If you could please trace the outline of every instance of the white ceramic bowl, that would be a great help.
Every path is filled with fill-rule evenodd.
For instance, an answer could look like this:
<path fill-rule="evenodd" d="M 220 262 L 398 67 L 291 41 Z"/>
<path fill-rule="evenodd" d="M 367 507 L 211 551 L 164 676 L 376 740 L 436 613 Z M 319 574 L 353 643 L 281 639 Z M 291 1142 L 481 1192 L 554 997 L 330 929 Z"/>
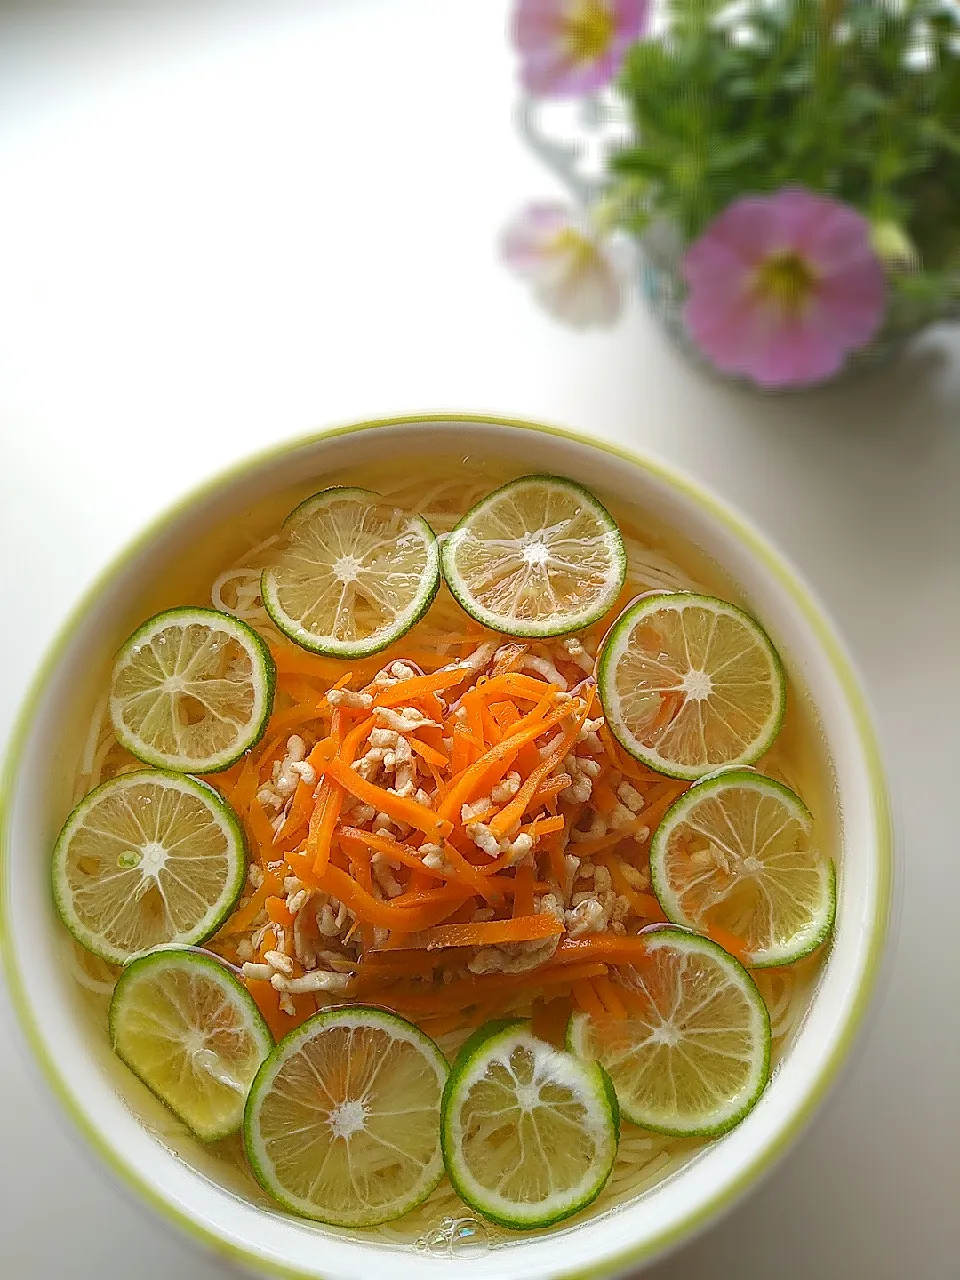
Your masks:
<path fill-rule="evenodd" d="M 396 1280 L 504 1280 L 615 1274 L 648 1261 L 681 1241 L 729 1206 L 771 1166 L 809 1117 L 846 1057 L 876 981 L 890 913 L 893 853 L 886 790 L 872 729 L 855 676 L 829 624 L 794 572 L 760 535 L 711 495 L 658 463 L 563 431 L 527 424 L 447 416 L 364 424 L 332 431 L 248 461 L 184 500 L 138 539 L 102 576 L 64 629 L 34 684 L 16 731 L 5 769 L 0 857 L 4 959 L 12 999 L 32 1051 L 65 1110 L 119 1178 L 167 1219 L 251 1270 L 287 1276 L 363 1280 L 380 1272 Z M 842 817 L 841 884 L 835 938 L 808 1018 L 761 1101 L 743 1123 L 674 1177 L 633 1203 L 580 1226 L 449 1259 L 357 1241 L 251 1204 L 198 1172 L 172 1152 L 129 1107 L 145 1105 L 103 1041 L 85 1021 L 60 958 L 60 935 L 49 888 L 49 853 L 69 803 L 69 778 L 93 696 L 91 672 L 100 671 L 127 631 L 130 594 L 175 557 L 188 554 L 198 531 L 240 515 L 258 498 L 345 465 L 393 456 L 413 459 L 433 453 L 499 455 L 535 469 L 568 474 L 641 507 L 684 533 L 728 570 L 815 702 L 835 770 Z"/>

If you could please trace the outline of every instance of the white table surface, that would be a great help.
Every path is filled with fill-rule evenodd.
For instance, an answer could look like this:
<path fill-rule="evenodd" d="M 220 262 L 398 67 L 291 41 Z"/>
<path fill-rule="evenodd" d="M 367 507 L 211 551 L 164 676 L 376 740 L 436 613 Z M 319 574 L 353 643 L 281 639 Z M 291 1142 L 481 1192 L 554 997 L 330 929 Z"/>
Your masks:
<path fill-rule="evenodd" d="M 496 262 L 494 235 L 517 204 L 554 188 L 510 131 L 514 68 L 503 37 L 507 6 L 499 0 L 315 0 L 311 3 L 34 3 L 0 6 L 0 642 L 0 734 L 6 733 L 33 668 L 72 601 L 132 532 L 183 490 L 249 451 L 324 424 L 383 414 L 451 408 L 549 419 L 657 452 L 715 487 L 762 525 L 806 573 L 845 631 L 875 702 L 900 809 L 906 874 L 898 946 L 885 997 L 855 1063 L 808 1133 L 766 1183 L 721 1224 L 651 1273 L 658 1278 L 947 1280 L 960 1274 L 957 903 L 960 898 L 956 789 L 960 612 L 960 333 L 932 334 L 896 368 L 842 391 L 770 400 L 721 388 L 690 371 L 666 345 L 636 302 L 615 332 L 576 337 L 544 317 Z M 21 1280 L 210 1279 L 225 1272 L 120 1194 L 83 1150 L 42 1089 L 7 1019 L 0 1045 L 0 1144 L 5 1172 L 0 1209 L 0 1274 Z"/>

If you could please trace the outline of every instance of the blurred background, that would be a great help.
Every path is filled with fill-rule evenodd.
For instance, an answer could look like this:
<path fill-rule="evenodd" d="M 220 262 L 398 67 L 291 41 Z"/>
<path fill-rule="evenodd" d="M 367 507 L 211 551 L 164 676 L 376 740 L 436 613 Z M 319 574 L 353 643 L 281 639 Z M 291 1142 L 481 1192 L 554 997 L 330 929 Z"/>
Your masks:
<path fill-rule="evenodd" d="M 736 1276 L 951 1280 L 960 1259 L 956 1159 L 960 1130 L 955 904 L 960 897 L 952 792 L 960 702 L 960 500 L 960 329 L 931 325 L 894 363 L 832 388 L 774 397 L 715 379 L 687 362 L 631 289 L 618 327 L 577 332 L 558 323 L 499 262 L 497 237 L 524 201 L 568 198 L 513 125 L 518 92 L 507 0 L 313 0 L 15 4 L 0 2 L 0 542 L 1 546 L 0 735 L 5 736 L 35 665 L 78 593 L 136 530 L 178 495 L 247 453 L 322 425 L 394 413 L 456 409 L 549 420 L 656 453 L 685 469 L 740 507 L 795 561 L 841 625 L 874 700 L 898 807 L 904 872 L 897 946 L 871 1027 L 839 1088 L 771 1178 L 725 1221 L 650 1273 L 659 1280 Z M 8 1017 L 0 1047 L 0 1117 L 10 1173 L 0 1207 L 0 1272 L 26 1280 L 66 1277 L 211 1278 L 224 1272 L 129 1202 L 81 1150 L 29 1066 Z"/>

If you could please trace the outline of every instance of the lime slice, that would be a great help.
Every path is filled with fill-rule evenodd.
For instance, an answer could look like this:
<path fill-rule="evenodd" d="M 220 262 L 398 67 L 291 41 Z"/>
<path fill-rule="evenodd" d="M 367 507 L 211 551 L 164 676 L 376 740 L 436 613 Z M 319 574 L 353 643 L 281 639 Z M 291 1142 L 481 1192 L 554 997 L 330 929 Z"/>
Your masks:
<path fill-rule="evenodd" d="M 448 586 L 465 611 L 484 625 L 507 634 L 531 637 L 563 634 L 590 625 L 612 607 L 624 582 L 626 557 L 620 532 L 611 515 L 590 492 L 566 478 L 533 474 L 508 483 L 472 507 L 444 541 L 442 551 L 443 570 Z"/>
<path fill-rule="evenodd" d="M 162 949 L 133 960 L 124 970 L 117 983 L 109 1011 L 110 1038 L 117 1055 L 202 1141 L 212 1142 L 239 1130 L 250 1085 L 274 1042 L 252 997 L 217 958 L 187 949 Z"/>
<path fill-rule="evenodd" d="M 599 1062 L 609 1072 L 625 1119 L 642 1127 L 675 1136 L 716 1136 L 735 1126 L 756 1104 L 769 1078 L 770 1024 L 766 1007 L 752 979 L 742 966 L 714 942 L 670 927 L 646 933 L 648 956 L 624 977 L 623 996 L 628 1008 L 627 1018 L 598 1020 L 576 1012 L 568 1025 L 567 1047 L 583 1060 Z"/>
<path fill-rule="evenodd" d="M 610 728 L 629 753 L 657 771 L 677 778 L 696 779 L 723 766 L 750 764 L 767 750 L 781 727 L 786 701 L 785 681 L 780 659 L 765 632 L 752 618 L 731 604 L 712 597 L 681 592 L 643 597 L 629 607 L 614 624 L 605 642 L 598 669 L 599 693 Z"/>
<path fill-rule="evenodd" d="M 426 1199 L 444 1176 L 439 1134 L 440 1102 L 449 1067 L 437 1046 L 415 1026 L 383 1010 L 358 1006 L 318 1013 L 287 1036 L 260 1069 L 248 1099 L 243 1135 L 249 1164 L 262 1187 L 287 1210 L 338 1227 L 373 1226 L 399 1217 Z"/>
<path fill-rule="evenodd" d="M 277 627 L 297 644 L 312 651 L 334 657 L 359 658 L 382 650 L 402 636 L 422 617 L 435 597 L 440 581 L 439 553 L 434 533 L 424 519 L 388 505 L 379 495 L 366 489 L 334 487 L 306 499 L 287 517 L 274 563 L 262 572 L 261 589 L 264 605 Z"/>
<path fill-rule="evenodd" d="M 244 838 L 237 817 L 211 786 L 187 776 L 144 770 L 118 776 L 95 789 L 72 811 L 58 838 L 53 855 L 53 888 L 57 908 L 68 929 L 83 946 L 106 961 L 122 964 L 136 954 L 166 943 L 195 944 L 212 935 L 232 910 L 241 893 L 247 871 Z"/>
<path fill-rule="evenodd" d="M 619 1139 L 619 1107 L 608 1077 L 595 1064 L 582 1062 L 536 1038 L 524 1019 L 488 1023 L 464 1044 L 454 1064 L 444 1095 L 442 1130 L 444 1156 L 450 1180 L 461 1198 L 479 1213 L 504 1226 L 520 1229 L 549 1226 L 570 1216 L 597 1198 L 613 1167 Z"/>
<path fill-rule="evenodd" d="M 821 945 L 831 929 L 835 911 L 835 876 L 833 864 L 822 856 L 814 843 L 812 817 L 799 798 L 785 785 L 750 770 L 733 769 L 698 783 L 673 804 L 655 832 L 650 851 L 653 888 L 669 920 L 707 933 L 713 925 L 727 930 L 746 942 L 750 966 L 759 967 L 791 963 Z"/>
<path fill-rule="evenodd" d="M 141 625 L 125 643 L 115 663 L 110 696 L 110 713 L 119 742 L 138 758 L 158 768 L 208 774 L 228 768 L 263 735 L 272 707 L 275 678 L 274 664 L 265 643 L 246 623 L 214 610 L 186 607 L 159 613 Z"/>

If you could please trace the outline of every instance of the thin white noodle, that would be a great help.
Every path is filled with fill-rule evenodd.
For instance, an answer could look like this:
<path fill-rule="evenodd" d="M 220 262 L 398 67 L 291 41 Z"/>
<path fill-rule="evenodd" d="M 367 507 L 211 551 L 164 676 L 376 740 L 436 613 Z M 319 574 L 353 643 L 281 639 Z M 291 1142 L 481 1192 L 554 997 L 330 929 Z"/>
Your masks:
<path fill-rule="evenodd" d="M 86 967 L 80 953 L 80 945 L 69 935 L 65 940 L 63 952 L 67 967 L 78 984 L 96 995 L 108 997 L 112 994 L 120 970 L 109 979 L 99 979 L 93 976 Z M 95 964 L 110 972 L 112 967 L 92 956 L 88 956 L 84 953 L 87 963 Z"/>
<path fill-rule="evenodd" d="M 81 776 L 89 775 L 92 771 L 96 753 L 103 729 L 103 722 L 107 707 L 109 693 L 104 693 L 97 703 L 92 716 L 90 727 L 85 743 L 81 759 L 80 770 Z"/>

